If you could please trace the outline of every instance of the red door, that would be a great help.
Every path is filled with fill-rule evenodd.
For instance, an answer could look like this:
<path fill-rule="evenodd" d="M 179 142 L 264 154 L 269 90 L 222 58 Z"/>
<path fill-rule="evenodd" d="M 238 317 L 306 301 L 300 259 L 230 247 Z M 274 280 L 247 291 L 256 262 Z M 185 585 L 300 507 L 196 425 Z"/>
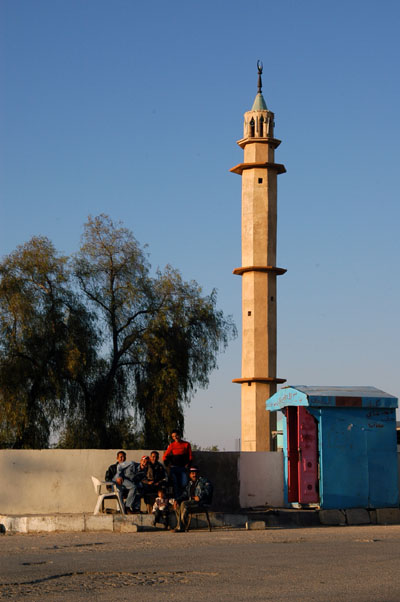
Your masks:
<path fill-rule="evenodd" d="M 306 408 L 301 406 L 286 407 L 284 411 L 287 421 L 288 478 L 288 502 L 297 502 L 306 504 L 319 502 L 318 481 L 318 448 L 317 425 L 316 421 Z"/>
<path fill-rule="evenodd" d="M 313 416 L 309 413 L 305 407 L 298 406 L 298 451 L 299 455 L 298 462 L 298 487 L 299 497 L 298 502 L 306 504 L 319 502 L 318 483 L 318 450 L 317 423 Z"/>
<path fill-rule="evenodd" d="M 298 460 L 299 456 L 298 451 L 298 424 L 297 407 L 289 406 L 283 410 L 287 420 L 287 445 L 288 469 L 287 473 L 288 483 L 288 502 L 298 502 L 299 497 L 298 480 Z"/>

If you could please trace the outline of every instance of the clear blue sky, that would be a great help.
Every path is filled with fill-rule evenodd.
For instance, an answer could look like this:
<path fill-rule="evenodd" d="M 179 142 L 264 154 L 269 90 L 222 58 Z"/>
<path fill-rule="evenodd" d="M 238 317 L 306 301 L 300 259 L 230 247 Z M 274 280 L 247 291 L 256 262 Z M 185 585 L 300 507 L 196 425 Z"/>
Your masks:
<path fill-rule="evenodd" d="M 279 177 L 278 265 L 289 270 L 278 281 L 278 375 L 292 384 L 372 385 L 400 397 L 399 340 L 400 285 L 399 280 L 400 235 L 399 182 L 399 57 L 400 5 L 397 0 L 278 1 L 170 1 L 137 2 L 133 0 L 1 0 L 1 229 L 0 254 L 6 254 L 35 234 L 47 235 L 62 253 L 77 251 L 85 217 L 103 212 L 123 221 L 149 249 L 154 268 L 169 263 L 180 269 L 186 279 L 196 279 L 207 292 L 217 287 L 220 307 L 241 326 L 241 280 L 231 272 L 241 264 L 240 229 L 241 180 L 228 169 L 241 161 L 242 151 L 235 143 L 242 135 L 243 112 L 251 108 L 257 89 L 256 60 L 264 60 L 263 92 L 268 106 L 276 115 L 276 136 L 282 140 L 275 159 L 286 165 L 287 173 Z M 208 389 L 198 394 L 187 412 L 186 437 L 202 446 L 216 444 L 230 451 L 240 435 L 240 386 L 230 383 L 240 375 L 240 336 L 221 357 Z"/>

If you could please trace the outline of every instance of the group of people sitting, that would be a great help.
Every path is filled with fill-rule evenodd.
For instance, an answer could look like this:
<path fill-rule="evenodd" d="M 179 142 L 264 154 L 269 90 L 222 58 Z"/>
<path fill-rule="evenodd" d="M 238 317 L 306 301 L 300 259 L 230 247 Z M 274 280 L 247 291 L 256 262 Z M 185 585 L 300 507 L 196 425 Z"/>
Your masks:
<path fill-rule="evenodd" d="M 127 513 L 140 513 L 141 499 L 153 500 L 150 510 L 154 515 L 154 524 L 161 523 L 167 528 L 169 511 L 171 508 L 175 511 L 177 520 L 176 533 L 184 530 L 187 524 L 189 511 L 211 503 L 212 499 L 213 487 L 209 480 L 201 476 L 198 467 L 192 465 L 193 458 L 190 443 L 183 440 L 179 431 L 175 430 L 171 433 L 172 441 L 163 455 L 163 465 L 159 460 L 159 451 L 152 451 L 149 456 L 143 455 L 139 463 L 127 460 L 125 451 L 117 452 L 117 462 L 108 467 L 105 476 L 106 481 L 115 483 L 116 487 L 120 490 L 125 501 L 125 508 Z M 171 497 L 171 487 L 173 493 Z"/>

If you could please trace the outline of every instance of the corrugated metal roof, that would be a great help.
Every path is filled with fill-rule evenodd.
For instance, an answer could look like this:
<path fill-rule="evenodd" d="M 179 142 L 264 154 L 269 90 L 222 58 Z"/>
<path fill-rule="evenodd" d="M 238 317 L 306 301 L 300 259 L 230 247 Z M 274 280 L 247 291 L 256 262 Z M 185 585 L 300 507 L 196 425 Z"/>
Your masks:
<path fill-rule="evenodd" d="M 339 407 L 388 408 L 396 408 L 398 404 L 398 398 L 374 387 L 366 386 L 349 386 L 345 387 L 335 386 L 316 386 L 294 385 L 282 388 L 270 398 L 266 402 L 266 409 L 273 411 L 289 406 Z"/>
<path fill-rule="evenodd" d="M 366 398 L 370 397 L 375 398 L 394 398 L 396 397 L 383 391 L 371 386 L 316 386 L 294 385 L 289 386 L 300 391 L 311 397 L 317 396 L 319 397 L 330 396 L 338 397 L 342 396 L 347 397 L 359 397 Z M 288 386 L 283 388 L 289 388 Z"/>

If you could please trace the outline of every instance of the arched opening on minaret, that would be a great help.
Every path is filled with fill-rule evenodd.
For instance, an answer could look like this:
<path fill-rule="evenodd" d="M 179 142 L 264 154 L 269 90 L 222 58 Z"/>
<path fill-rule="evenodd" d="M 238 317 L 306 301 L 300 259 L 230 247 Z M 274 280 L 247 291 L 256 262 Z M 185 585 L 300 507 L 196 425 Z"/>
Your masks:
<path fill-rule="evenodd" d="M 260 137 L 264 137 L 264 118 L 265 117 L 261 116 L 260 121 L 260 125 L 259 129 Z"/>
<path fill-rule="evenodd" d="M 253 118 L 250 121 L 250 130 L 249 135 L 250 137 L 254 137 L 255 135 L 255 122 Z"/>
<path fill-rule="evenodd" d="M 272 119 L 269 115 L 266 121 L 266 135 L 269 136 L 273 137 L 273 128 L 274 124 L 273 117 Z"/>

